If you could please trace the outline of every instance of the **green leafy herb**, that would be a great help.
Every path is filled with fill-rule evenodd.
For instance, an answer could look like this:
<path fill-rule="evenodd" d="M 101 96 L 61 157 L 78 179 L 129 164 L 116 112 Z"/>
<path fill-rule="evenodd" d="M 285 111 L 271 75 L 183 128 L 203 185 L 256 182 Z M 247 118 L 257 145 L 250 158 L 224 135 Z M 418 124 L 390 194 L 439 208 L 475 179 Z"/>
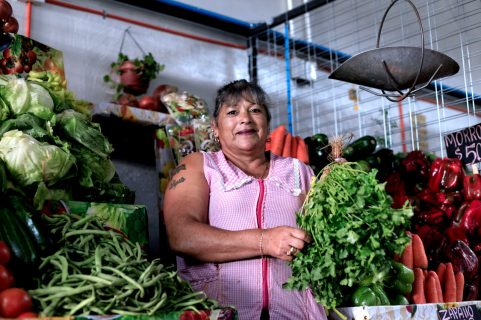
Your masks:
<path fill-rule="evenodd" d="M 297 215 L 297 224 L 312 235 L 313 242 L 306 248 L 291 262 L 292 275 L 284 286 L 289 289 L 305 289 L 310 286 L 318 303 L 330 309 L 343 304 L 347 297 L 346 292 L 352 291 L 351 287 L 358 285 L 381 284 L 388 273 L 390 264 L 385 262 L 392 258 L 394 253 L 400 254 L 409 240 L 405 232 L 413 211 L 407 205 L 401 209 L 391 209 L 392 199 L 385 193 L 384 186 L 376 180 L 376 170 L 368 172 L 359 169 L 356 163 L 334 163 L 326 167 L 327 174 L 313 182 L 308 196 L 303 206 Z"/>

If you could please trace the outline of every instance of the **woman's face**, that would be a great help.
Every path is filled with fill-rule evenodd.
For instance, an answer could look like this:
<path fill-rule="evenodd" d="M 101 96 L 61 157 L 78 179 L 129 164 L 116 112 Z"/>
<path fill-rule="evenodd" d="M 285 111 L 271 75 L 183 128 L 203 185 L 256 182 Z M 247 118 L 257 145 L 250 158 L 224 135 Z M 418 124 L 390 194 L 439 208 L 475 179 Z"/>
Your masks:
<path fill-rule="evenodd" d="M 224 104 L 220 109 L 217 122 L 213 124 L 214 134 L 218 136 L 223 150 L 228 149 L 232 151 L 250 151 L 259 149 L 264 150 L 265 142 L 268 135 L 268 127 L 266 111 L 263 106 L 259 106 L 244 99 L 240 99 L 236 105 L 228 105 Z"/>

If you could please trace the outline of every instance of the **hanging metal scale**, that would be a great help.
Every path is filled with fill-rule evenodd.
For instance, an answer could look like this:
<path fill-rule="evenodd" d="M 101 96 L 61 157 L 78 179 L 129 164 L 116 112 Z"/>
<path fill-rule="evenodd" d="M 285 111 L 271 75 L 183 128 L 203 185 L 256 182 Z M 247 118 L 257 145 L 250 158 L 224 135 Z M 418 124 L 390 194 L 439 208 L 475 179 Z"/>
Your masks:
<path fill-rule="evenodd" d="M 356 55 L 347 60 L 329 75 L 329 79 L 335 79 L 360 85 L 360 88 L 373 94 L 384 97 L 393 102 L 400 101 L 424 88 L 434 80 L 456 74 L 459 70 L 459 64 L 448 56 L 440 52 L 424 48 L 424 31 L 419 13 L 415 6 L 410 0 L 406 0 L 411 6 L 416 14 L 421 31 L 421 47 L 399 46 L 386 47 L 380 48 L 380 38 L 384 22 L 389 11 L 398 0 L 394 0 L 387 9 L 382 19 L 377 37 L 376 49 L 369 50 Z M 381 93 L 368 88 L 380 89 Z"/>

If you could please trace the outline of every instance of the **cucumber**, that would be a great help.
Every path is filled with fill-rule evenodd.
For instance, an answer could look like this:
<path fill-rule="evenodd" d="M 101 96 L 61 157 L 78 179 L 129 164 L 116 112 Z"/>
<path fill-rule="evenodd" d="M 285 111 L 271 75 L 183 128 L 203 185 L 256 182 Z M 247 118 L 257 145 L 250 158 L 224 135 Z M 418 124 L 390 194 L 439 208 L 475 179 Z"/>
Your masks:
<path fill-rule="evenodd" d="M 7 190 L 7 178 L 5 164 L 0 158 L 0 194 Z"/>
<path fill-rule="evenodd" d="M 343 156 L 346 160 L 351 161 L 355 161 L 363 159 L 373 153 L 376 148 L 377 142 L 375 138 L 371 136 L 367 135 L 358 139 L 346 146 L 343 150 Z"/>
<path fill-rule="evenodd" d="M 0 206 L 0 240 L 2 240 L 8 245 L 11 250 L 13 257 L 24 266 L 34 266 L 37 264 L 39 257 L 38 257 L 35 245 L 29 234 L 21 222 L 16 217 L 16 215 L 7 208 L 3 206 Z M 4 204 L 6 199 L 2 199 Z"/>
<path fill-rule="evenodd" d="M 22 200 L 19 196 L 13 195 L 8 196 L 9 207 L 26 229 L 35 243 L 41 251 L 46 250 L 50 244 L 49 239 L 45 236 L 40 224 L 32 215 L 31 212 L 34 212 L 33 208 L 29 207 L 27 202 Z"/>

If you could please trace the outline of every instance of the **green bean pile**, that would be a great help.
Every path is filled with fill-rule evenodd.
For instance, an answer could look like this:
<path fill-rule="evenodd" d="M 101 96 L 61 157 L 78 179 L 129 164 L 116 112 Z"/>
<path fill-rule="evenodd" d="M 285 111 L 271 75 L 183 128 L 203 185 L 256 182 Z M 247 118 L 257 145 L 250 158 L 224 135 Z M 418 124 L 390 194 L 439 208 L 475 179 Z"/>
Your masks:
<path fill-rule="evenodd" d="M 194 292 L 190 285 L 179 277 L 173 268 L 165 268 L 157 258 L 150 262 L 138 243 L 134 244 L 112 230 L 105 230 L 95 216 L 89 215 L 82 217 L 70 214 L 45 217 L 53 236 L 60 246 L 59 250 L 44 259 L 39 267 L 41 276 L 37 279 L 38 287 L 29 291 L 42 316 L 99 315 L 119 314 L 124 315 L 152 315 L 160 313 L 189 310 L 205 310 L 218 308 L 217 302 L 207 298 L 203 292 Z"/>

